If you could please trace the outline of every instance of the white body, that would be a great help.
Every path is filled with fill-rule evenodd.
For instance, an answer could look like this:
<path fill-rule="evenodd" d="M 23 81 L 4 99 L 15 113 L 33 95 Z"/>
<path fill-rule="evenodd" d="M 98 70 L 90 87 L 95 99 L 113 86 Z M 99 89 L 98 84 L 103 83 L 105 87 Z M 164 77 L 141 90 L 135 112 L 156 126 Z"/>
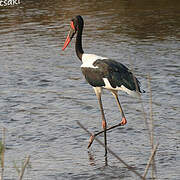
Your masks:
<path fill-rule="evenodd" d="M 93 64 L 96 60 L 101 59 L 107 59 L 109 58 L 99 56 L 92 54 L 83 54 L 82 57 L 82 63 L 84 63 L 80 66 L 82 67 L 97 68 L 99 68 L 94 66 L 93 65 Z"/>

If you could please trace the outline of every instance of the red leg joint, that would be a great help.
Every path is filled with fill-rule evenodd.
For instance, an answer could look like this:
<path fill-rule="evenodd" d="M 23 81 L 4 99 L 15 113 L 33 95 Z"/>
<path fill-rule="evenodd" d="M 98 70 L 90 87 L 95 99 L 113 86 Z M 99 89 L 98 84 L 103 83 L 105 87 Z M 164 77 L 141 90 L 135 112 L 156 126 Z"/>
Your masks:
<path fill-rule="evenodd" d="M 107 128 L 106 127 L 106 120 L 105 122 L 103 119 L 102 124 L 103 129 Z"/>
<path fill-rule="evenodd" d="M 121 122 L 120 123 L 122 126 L 126 124 L 127 122 L 126 118 L 124 117 L 123 117 Z"/>

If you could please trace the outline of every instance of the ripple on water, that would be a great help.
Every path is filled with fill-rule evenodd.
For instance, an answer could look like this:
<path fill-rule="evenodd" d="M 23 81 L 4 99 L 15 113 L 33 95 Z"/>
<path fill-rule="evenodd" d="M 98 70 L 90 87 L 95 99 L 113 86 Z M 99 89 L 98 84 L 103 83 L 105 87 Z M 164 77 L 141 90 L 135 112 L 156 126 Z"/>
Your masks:
<path fill-rule="evenodd" d="M 77 124 L 77 119 L 92 132 L 101 131 L 101 119 L 97 99 L 92 89 L 85 81 L 80 70 L 80 63 L 77 59 L 74 50 L 74 39 L 66 52 L 61 51 L 69 26 L 69 22 L 74 15 L 82 14 L 85 20 L 85 26 L 83 38 L 84 49 L 89 53 L 94 53 L 117 60 L 131 68 L 131 63 L 137 76 L 146 92 L 142 97 L 145 110 L 149 118 L 149 91 L 146 75 L 150 73 L 151 83 L 155 141 L 160 143 L 156 157 L 156 163 L 159 179 L 179 179 L 180 159 L 179 152 L 179 112 L 180 108 L 179 93 L 179 65 L 179 44 L 179 38 L 178 33 L 180 25 L 179 12 L 179 1 L 170 1 L 166 2 L 159 0 L 155 3 L 151 1 L 134 2 L 126 1 L 90 1 L 82 3 L 67 1 L 50 0 L 46 2 L 40 0 L 24 2 L 17 6 L 0 9 L 0 16 L 1 20 L 0 27 L 0 89 L 1 126 L 6 127 L 6 160 L 5 179 L 13 179 L 17 173 L 13 165 L 14 161 L 18 166 L 26 155 L 31 155 L 31 166 L 25 173 L 24 178 L 49 179 L 133 179 L 137 178 L 109 154 L 109 166 L 104 168 L 104 149 L 95 141 L 90 151 L 86 150 L 89 137 Z M 108 134 L 108 146 L 124 160 L 137 169 L 142 174 L 151 151 L 147 130 L 142 114 L 141 105 L 138 100 L 132 98 L 123 93 L 119 93 L 121 102 L 125 112 L 128 122 L 127 126 L 118 128 Z M 103 102 L 108 125 L 113 125 L 119 122 L 121 118 L 115 101 L 109 92 L 103 91 Z M 98 138 L 103 140 L 102 136 Z"/>

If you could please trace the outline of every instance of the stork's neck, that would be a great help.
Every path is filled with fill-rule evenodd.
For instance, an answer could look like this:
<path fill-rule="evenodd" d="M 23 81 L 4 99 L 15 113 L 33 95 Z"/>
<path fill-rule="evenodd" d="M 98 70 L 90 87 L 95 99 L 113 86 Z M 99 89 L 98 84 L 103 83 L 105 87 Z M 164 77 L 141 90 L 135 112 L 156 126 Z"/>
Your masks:
<path fill-rule="evenodd" d="M 79 59 L 82 61 L 82 56 L 84 52 L 82 48 L 82 36 L 83 26 L 80 26 L 77 32 L 76 43 L 75 45 L 76 53 Z"/>

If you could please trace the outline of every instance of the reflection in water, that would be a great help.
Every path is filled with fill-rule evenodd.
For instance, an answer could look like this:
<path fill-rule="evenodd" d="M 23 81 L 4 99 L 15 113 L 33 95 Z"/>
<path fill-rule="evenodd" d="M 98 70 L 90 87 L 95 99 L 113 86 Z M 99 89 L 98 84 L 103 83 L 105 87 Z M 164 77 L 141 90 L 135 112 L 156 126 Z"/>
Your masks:
<path fill-rule="evenodd" d="M 87 138 L 77 126 L 76 119 L 88 126 L 91 132 L 95 132 L 100 125 L 98 105 L 93 92 L 84 80 L 79 69 L 80 63 L 75 56 L 74 47 L 70 46 L 66 52 L 61 51 L 71 18 L 79 14 L 84 17 L 85 25 L 83 36 L 84 49 L 89 52 L 109 57 L 126 64 L 129 68 L 129 58 L 131 60 L 138 78 L 142 83 L 143 89 L 148 91 L 145 75 L 150 72 L 152 79 L 153 106 L 155 125 L 155 134 L 160 144 L 157 155 L 157 161 L 158 178 L 163 179 L 179 179 L 179 159 L 178 155 L 179 145 L 179 114 L 180 108 L 179 99 L 180 75 L 179 71 L 180 63 L 179 59 L 180 55 L 180 0 L 146 0 L 94 1 L 83 0 L 77 1 L 63 0 L 22 0 L 20 5 L 8 7 L 0 7 L 0 55 L 0 94 L 1 98 L 0 103 L 0 127 L 5 126 L 8 130 L 6 140 L 7 145 L 5 179 L 14 179 L 16 171 L 12 166 L 13 161 L 21 162 L 22 158 L 27 155 L 31 155 L 32 166 L 26 177 L 46 180 L 53 179 L 120 179 L 136 179 L 115 160 L 109 156 L 108 167 L 104 167 L 104 149 L 94 145 L 94 152 L 86 153 Z M 116 130 L 108 134 L 109 146 L 129 164 L 138 168 L 137 170 L 143 174 L 145 162 L 148 160 L 150 147 L 148 143 L 140 108 L 140 102 L 120 92 L 122 104 L 127 113 L 128 123 L 127 127 Z M 103 96 L 107 119 L 109 125 L 119 121 L 119 113 L 110 94 L 105 92 Z M 148 92 L 143 97 L 145 108 L 148 113 L 149 101 Z M 86 161 L 89 156 L 89 162 Z M 80 138 L 81 133 L 83 138 Z"/>
<path fill-rule="evenodd" d="M 89 162 L 91 166 L 96 166 L 95 160 L 94 153 L 93 153 L 90 151 L 88 151 Z"/>
<path fill-rule="evenodd" d="M 96 166 L 96 162 L 94 153 L 92 151 L 88 151 L 89 162 L 91 166 Z M 102 158 L 102 161 L 104 161 L 104 166 L 103 167 L 109 166 L 108 165 L 108 160 L 107 156 L 104 156 L 104 158 Z"/>

